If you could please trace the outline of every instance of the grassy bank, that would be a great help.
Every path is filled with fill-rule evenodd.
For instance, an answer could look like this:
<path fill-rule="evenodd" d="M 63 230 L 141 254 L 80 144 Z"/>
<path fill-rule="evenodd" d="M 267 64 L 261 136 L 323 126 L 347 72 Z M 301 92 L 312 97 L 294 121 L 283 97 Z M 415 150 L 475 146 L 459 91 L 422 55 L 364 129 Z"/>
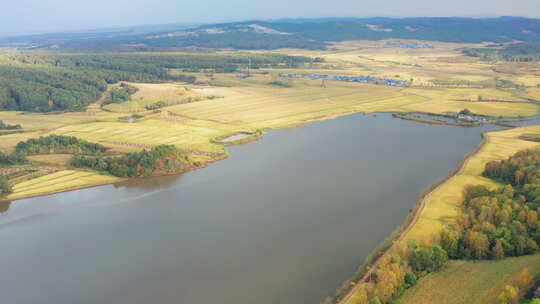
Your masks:
<path fill-rule="evenodd" d="M 63 170 L 35 178 L 15 184 L 13 188 L 14 192 L 3 199 L 7 201 L 52 194 L 74 190 L 102 185 L 109 184 L 121 181 L 123 179 L 111 176 L 83 170 Z"/>
<path fill-rule="evenodd" d="M 403 227 L 398 228 L 393 234 L 391 239 L 385 241 L 375 254 L 375 258 L 370 257 L 351 281 L 345 283 L 338 293 L 336 302 L 346 304 L 357 304 L 355 295 L 356 291 L 354 286 L 361 282 L 366 281 L 377 267 L 382 257 L 386 256 L 393 245 L 404 246 L 413 240 L 428 243 L 432 242 L 438 235 L 442 228 L 456 217 L 459 208 L 463 200 L 462 194 L 465 186 L 472 184 L 480 184 L 492 187 L 498 186 L 494 182 L 481 176 L 486 163 L 490 161 L 504 159 L 523 149 L 538 147 L 539 143 L 522 140 L 523 134 L 540 133 L 540 125 L 518 128 L 491 132 L 484 134 L 484 141 L 475 151 L 466 157 L 456 171 L 447 178 L 440 184 L 432 186 L 422 195 L 407 219 Z M 434 286 L 427 283 L 414 289 L 427 293 L 440 291 Z M 415 297 L 405 298 L 399 303 L 418 303 Z M 440 285 L 443 290 L 445 285 L 452 284 L 450 280 Z M 491 262 L 492 263 L 502 263 L 507 260 Z M 426 282 L 432 275 L 421 280 Z M 448 303 L 470 303 L 457 301 Z M 524 267 L 514 270 L 518 272 Z M 404 295 L 410 295 L 409 290 Z"/>
<path fill-rule="evenodd" d="M 540 126 L 529 126 L 520 128 L 491 132 L 485 134 L 484 142 L 478 151 L 467 159 L 461 169 L 452 177 L 430 194 L 417 222 L 405 238 L 404 241 L 430 239 L 440 231 L 445 224 L 452 220 L 456 215 L 463 198 L 462 191 L 466 185 L 473 184 L 485 185 L 493 187 L 497 186 L 494 182 L 481 176 L 486 163 L 493 160 L 499 160 L 504 159 L 512 155 L 521 150 L 540 146 L 540 144 L 520 139 L 523 134 L 540 132 Z"/>

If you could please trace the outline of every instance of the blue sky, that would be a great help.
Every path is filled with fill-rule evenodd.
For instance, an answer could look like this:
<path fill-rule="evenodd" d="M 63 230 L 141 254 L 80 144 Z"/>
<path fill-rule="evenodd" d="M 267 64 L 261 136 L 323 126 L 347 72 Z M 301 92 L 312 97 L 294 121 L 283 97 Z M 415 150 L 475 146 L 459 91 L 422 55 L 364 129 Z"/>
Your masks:
<path fill-rule="evenodd" d="M 264 19 L 298 17 L 366 17 L 381 16 L 385 17 L 432 16 L 489 16 L 506 15 L 532 17 L 540 17 L 540 7 L 539 0 L 457 0 L 447 1 L 425 0 L 279 0 L 264 1 L 248 0 L 75 0 L 0 0 L 0 35 L 24 34 L 124 26 L 178 23 L 192 23 L 234 21 L 250 19 Z"/>

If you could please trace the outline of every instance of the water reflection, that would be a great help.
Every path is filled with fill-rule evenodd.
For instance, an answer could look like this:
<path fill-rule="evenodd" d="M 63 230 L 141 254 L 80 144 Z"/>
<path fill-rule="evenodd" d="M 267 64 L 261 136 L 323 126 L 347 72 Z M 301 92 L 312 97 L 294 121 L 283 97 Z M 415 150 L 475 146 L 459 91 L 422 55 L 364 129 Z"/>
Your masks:
<path fill-rule="evenodd" d="M 1 302 L 23 304 L 93 304 L 97 303 L 136 304 L 202 303 L 275 304 L 319 303 L 351 275 L 365 256 L 402 223 L 420 192 L 450 172 L 463 156 L 479 144 L 482 132 L 492 130 L 493 126 L 466 128 L 422 124 L 393 118 L 385 113 L 376 116 L 356 115 L 288 130 L 271 131 L 260 141 L 232 148 L 230 158 L 213 164 L 207 168 L 182 175 L 139 180 L 14 202 L 8 210 L 0 214 L 0 269 L 8 275 L 0 276 Z"/>
<path fill-rule="evenodd" d="M 145 178 L 134 179 L 114 184 L 114 187 L 120 189 L 134 189 L 148 191 L 153 191 L 168 188 L 173 185 L 177 183 L 182 179 L 183 175 L 181 174 L 177 174 L 175 175 L 170 175 L 157 177 Z"/>
<path fill-rule="evenodd" d="M 12 202 L 0 202 L 0 213 L 3 213 L 8 211 L 10 207 L 11 203 Z"/>

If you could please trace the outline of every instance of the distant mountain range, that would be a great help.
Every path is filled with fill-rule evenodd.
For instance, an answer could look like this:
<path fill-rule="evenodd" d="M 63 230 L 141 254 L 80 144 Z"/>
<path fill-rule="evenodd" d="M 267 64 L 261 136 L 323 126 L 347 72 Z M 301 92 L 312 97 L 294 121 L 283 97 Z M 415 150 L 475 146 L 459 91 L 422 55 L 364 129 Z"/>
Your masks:
<path fill-rule="evenodd" d="M 351 40 L 379 40 L 393 38 L 432 41 L 473 43 L 482 42 L 507 42 L 516 40 L 530 42 L 540 41 L 540 19 L 533 19 L 518 17 L 499 17 L 497 18 L 331 18 L 309 19 L 290 19 L 266 21 L 252 21 L 194 26 L 185 26 L 173 25 L 135 28 L 122 30 L 85 33 L 66 33 L 15 37 L 0 39 L 0 46 L 7 47 L 50 49 L 58 49 L 72 51 L 159 51 L 196 49 L 196 50 L 229 48 L 238 49 L 270 49 L 285 48 L 326 49 L 329 42 L 335 42 Z"/>

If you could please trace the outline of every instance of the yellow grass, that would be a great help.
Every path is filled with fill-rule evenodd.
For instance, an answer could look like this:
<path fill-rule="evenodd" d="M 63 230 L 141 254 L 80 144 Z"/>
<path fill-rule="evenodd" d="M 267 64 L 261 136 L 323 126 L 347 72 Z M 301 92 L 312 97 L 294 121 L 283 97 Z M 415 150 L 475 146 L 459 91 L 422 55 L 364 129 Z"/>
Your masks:
<path fill-rule="evenodd" d="M 27 159 L 33 163 L 40 165 L 63 166 L 68 166 L 71 160 L 72 156 L 71 154 L 48 154 L 46 155 L 39 155 L 27 156 Z"/>
<path fill-rule="evenodd" d="M 508 71 L 505 77 L 512 80 L 525 78 L 536 73 L 537 66 L 529 64 L 494 64 L 463 56 L 458 49 L 472 45 L 431 42 L 435 49 L 405 49 L 388 46 L 386 41 L 355 41 L 335 44 L 330 50 L 322 51 L 296 50 L 278 50 L 272 52 L 325 58 L 325 62 L 312 64 L 296 69 L 267 69 L 256 71 L 247 79 L 238 78 L 236 74 L 215 74 L 194 73 L 201 84 L 191 85 L 169 83 L 153 84 L 129 83 L 139 89 L 133 96 L 133 101 L 106 106 L 107 111 L 103 111 L 98 101 L 85 112 L 50 115 L 0 112 L 0 119 L 10 124 L 21 124 L 28 133 L 0 136 L 0 150 L 10 152 L 19 141 L 49 134 L 71 135 L 93 142 L 99 142 L 117 151 L 128 152 L 162 144 L 172 144 L 184 150 L 224 153 L 224 146 L 211 142 L 214 138 L 241 132 L 252 132 L 259 129 L 288 127 L 360 112 L 403 112 L 416 111 L 440 113 L 457 112 L 466 108 L 476 113 L 497 116 L 527 116 L 539 113 L 536 105 L 524 102 L 523 97 L 540 96 L 540 91 L 530 88 L 525 92 L 491 88 L 477 89 L 482 83 L 502 76 L 494 69 Z M 313 73 L 343 75 L 367 75 L 414 81 L 412 88 L 401 88 L 378 85 L 328 81 L 323 89 L 321 80 L 294 79 L 280 78 L 279 73 Z M 460 199 L 440 194 L 440 207 L 433 203 L 426 210 L 433 208 L 431 221 L 421 221 L 418 227 L 439 227 L 443 218 L 453 215 L 451 207 Z M 475 181 L 485 159 L 478 156 L 463 174 L 450 180 L 447 187 L 457 189 L 468 182 Z M 146 105 L 163 100 L 168 105 L 158 113 L 144 112 L 145 120 L 134 123 L 119 122 L 118 117 L 129 115 L 124 113 L 144 111 Z M 50 156 L 32 158 L 43 163 L 65 165 L 68 160 Z M 223 98 L 187 103 L 181 103 L 191 96 L 199 97 L 218 96 Z M 292 88 L 275 87 L 268 84 L 272 79 L 292 83 Z M 507 100 L 512 102 L 466 102 L 477 100 L 480 95 L 485 99 Z M 458 81 L 447 87 L 436 85 L 440 81 Z M 207 160 L 208 156 L 193 154 L 198 159 Z M 492 157 L 502 157 L 498 150 L 492 152 Z M 261 53 L 266 51 L 252 51 L 245 53 Z"/>
<path fill-rule="evenodd" d="M 404 111 L 414 111 L 435 113 L 458 112 L 463 109 L 468 109 L 475 113 L 493 116 L 503 116 L 507 117 L 518 116 L 530 116 L 538 114 L 538 106 L 531 103 L 516 102 L 522 100 L 514 97 L 511 93 L 494 89 L 480 89 L 476 90 L 468 89 L 423 89 L 409 89 L 407 92 L 425 97 L 428 101 L 426 102 L 407 105 L 400 108 Z M 517 101 L 515 102 L 476 102 L 481 95 L 483 99 Z"/>
<path fill-rule="evenodd" d="M 420 101 L 416 98 L 412 98 L 403 94 L 401 89 L 374 85 L 362 85 L 333 82 L 323 89 L 318 81 L 307 85 L 300 84 L 292 88 L 256 87 L 208 88 L 198 90 L 202 93 L 223 96 L 223 98 L 175 106 L 168 108 L 169 111 L 194 119 L 208 120 L 251 128 L 276 128 L 296 125 L 311 121 L 331 118 L 352 113 L 368 111 L 388 111 L 401 106 Z"/>
<path fill-rule="evenodd" d="M 32 196 L 42 195 L 81 188 L 104 184 L 117 182 L 121 179 L 115 177 L 92 172 L 76 170 L 63 170 L 16 184 L 13 188 L 14 192 L 5 198 L 5 199 L 9 200 Z"/>
<path fill-rule="evenodd" d="M 147 84 L 143 83 L 127 83 L 130 85 L 135 87 L 139 90 L 132 96 L 132 100 L 116 104 L 111 104 L 104 106 L 104 109 L 114 112 L 136 112 L 145 111 L 146 106 L 160 101 L 169 104 L 176 104 L 184 101 L 187 97 L 191 96 L 184 85 L 172 83 Z"/>
<path fill-rule="evenodd" d="M 498 261 L 452 261 L 448 263 L 442 271 L 431 274 L 420 280 L 418 284 L 405 292 L 403 296 L 396 301 L 397 304 L 475 304 L 498 303 L 497 298 L 506 285 L 517 285 L 519 273 L 525 268 L 528 268 L 532 276 L 540 274 L 540 254 L 530 256 L 526 256 L 517 258 L 509 258 Z"/>
<path fill-rule="evenodd" d="M 20 133 L 5 135 L 0 136 L 0 151 L 6 152 L 9 153 L 13 151 L 15 146 L 21 141 L 27 140 L 28 139 L 32 137 L 37 137 L 41 133 L 37 132 L 30 132 L 26 133 Z"/>
<path fill-rule="evenodd" d="M 494 187 L 495 183 L 481 176 L 486 163 L 493 160 L 500 160 L 505 159 L 521 150 L 538 147 L 539 143 L 521 140 L 518 137 L 523 134 L 540 132 L 540 126 L 525 127 L 501 131 L 490 132 L 486 134 L 485 143 L 479 151 L 470 157 L 469 157 L 460 171 L 430 194 L 426 200 L 426 205 L 413 229 L 406 236 L 404 241 L 429 239 L 438 234 L 441 229 L 456 216 L 459 207 L 462 201 L 462 192 L 465 186 L 471 184 L 481 184 Z"/>
<path fill-rule="evenodd" d="M 211 143 L 212 138 L 243 131 L 254 131 L 232 125 L 221 124 L 216 122 L 201 120 L 191 120 L 187 119 L 177 123 L 167 120 L 151 119 L 135 123 L 109 122 L 92 123 L 80 125 L 67 126 L 56 130 L 55 134 L 70 136 L 75 136 L 93 142 L 98 142 L 118 150 L 131 150 L 128 145 L 122 145 L 122 143 L 140 144 L 154 146 L 165 144 L 175 145 L 181 149 L 194 150 L 209 152 L 224 152 L 223 146 Z M 144 147 L 134 149 L 139 150 Z"/>
<path fill-rule="evenodd" d="M 118 115 L 104 113 L 100 113 L 99 116 L 92 113 L 84 112 L 57 114 L 52 114 L 24 113 L 24 115 L 20 112 L 0 111 L 0 119 L 9 124 L 20 124 L 25 130 L 54 129 L 66 125 L 83 123 L 100 119 L 111 119 Z"/>
<path fill-rule="evenodd" d="M 512 77 L 512 81 L 520 85 L 527 86 L 535 86 L 540 85 L 540 76 L 536 75 L 520 75 L 513 78 Z"/>
<path fill-rule="evenodd" d="M 527 91 L 526 96 L 532 99 L 540 101 L 540 88 L 528 88 Z"/>

